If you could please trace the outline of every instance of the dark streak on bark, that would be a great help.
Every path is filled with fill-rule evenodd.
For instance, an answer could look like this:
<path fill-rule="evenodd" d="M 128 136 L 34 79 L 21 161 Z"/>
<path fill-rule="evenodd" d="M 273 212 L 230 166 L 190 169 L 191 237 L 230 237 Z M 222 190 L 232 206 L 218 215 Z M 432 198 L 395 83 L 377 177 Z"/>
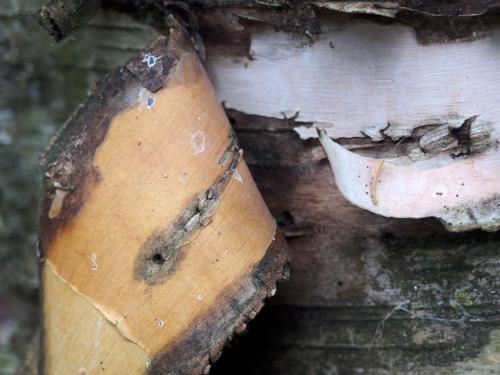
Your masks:
<path fill-rule="evenodd" d="M 102 0 L 103 5 L 139 15 L 147 9 L 161 18 L 180 9 L 186 14 L 190 21 L 200 20 L 201 34 L 208 41 L 228 50 L 233 55 L 249 57 L 249 35 L 242 24 L 256 21 L 269 24 L 278 30 L 303 34 L 312 42 L 320 30 L 317 12 L 327 10 L 330 4 L 336 13 L 347 13 L 384 22 L 395 20 L 407 24 L 415 29 L 419 40 L 423 43 L 445 42 L 460 39 L 475 39 L 481 37 L 499 23 L 500 0 L 461 0 L 452 2 L 407 0 L 367 2 L 355 9 L 351 1 L 327 1 L 323 2 L 287 0 L 277 2 L 240 0 L 228 1 L 203 1 L 187 0 L 181 3 L 158 0 Z M 54 0 L 50 5 L 41 9 L 38 16 L 42 24 L 57 41 L 64 38 L 93 16 L 99 7 L 99 1 L 63 0 Z M 153 22 L 158 27 L 158 19 Z M 197 34 L 197 25 L 193 31 Z"/>
<path fill-rule="evenodd" d="M 135 99 L 143 85 L 151 86 L 150 76 L 145 76 L 145 81 L 141 82 L 142 74 L 135 75 L 125 68 L 120 68 L 98 82 L 87 100 L 63 127 L 49 145 L 40 162 L 45 172 L 44 187 L 39 225 L 40 231 L 40 246 L 42 258 L 52 239 L 58 230 L 70 224 L 85 202 L 86 196 L 91 187 L 100 181 L 99 171 L 92 165 L 92 159 L 97 149 L 105 139 L 109 125 L 115 116 L 136 103 Z M 174 62 L 167 46 L 167 39 L 162 37 L 154 41 L 151 48 L 164 60 L 162 72 L 162 84 L 167 81 L 169 72 L 165 67 L 165 63 L 169 61 L 167 67 L 171 67 Z M 49 218 L 49 213 L 57 188 L 68 192 L 64 199 L 61 211 L 56 217 Z M 156 81 L 160 76 L 155 75 Z"/>
<path fill-rule="evenodd" d="M 211 364 L 218 359 L 226 342 L 232 339 L 234 333 L 241 332 L 246 323 L 254 317 L 263 306 L 263 299 L 274 294 L 275 285 L 287 272 L 288 257 L 286 249 L 287 245 L 282 236 L 277 232 L 274 239 L 267 250 L 263 258 L 255 265 L 253 270 L 246 275 L 237 283 L 217 297 L 215 305 L 205 314 L 194 320 L 186 332 L 179 337 L 173 345 L 154 357 L 147 375 L 184 374 L 194 375 L 208 373 Z"/>
<path fill-rule="evenodd" d="M 497 9 L 500 5 L 500 0 L 463 0 L 451 1 L 431 0 L 427 1 L 415 0 L 410 0 L 388 1 L 385 0 L 381 1 L 368 1 L 364 2 L 367 6 L 360 9 L 360 12 L 370 13 L 372 11 L 367 5 L 371 5 L 376 9 L 405 10 L 435 16 L 451 16 L 455 17 L 472 16 L 480 15 L 493 9 Z M 323 1 L 277 0 L 261 0 L 257 1 L 245 0 L 185 0 L 184 3 L 192 7 L 206 8 L 223 7 L 235 7 L 239 6 L 248 7 L 269 11 L 285 9 L 293 9 L 304 5 L 336 3 L 343 5 L 351 5 L 352 1 L 341 1 L 337 0 Z M 163 0 L 103 0 L 104 4 L 128 5 L 137 7 L 146 4 L 162 4 Z"/>
<path fill-rule="evenodd" d="M 452 158 L 464 156 L 471 156 L 471 126 L 478 116 L 473 116 L 473 117 L 466 119 L 460 128 L 452 130 L 452 135 L 457 139 L 457 143 L 460 150 L 452 154 Z"/>
<path fill-rule="evenodd" d="M 178 263 L 182 260 L 184 252 L 183 248 L 188 245 L 193 235 L 209 225 L 217 209 L 226 187 L 237 168 L 242 155 L 242 151 L 234 153 L 228 168 L 223 174 L 213 185 L 196 196 L 184 209 L 173 224 L 152 234 L 143 245 L 136 260 L 135 271 L 136 278 L 151 285 L 164 282 L 175 269 Z"/>

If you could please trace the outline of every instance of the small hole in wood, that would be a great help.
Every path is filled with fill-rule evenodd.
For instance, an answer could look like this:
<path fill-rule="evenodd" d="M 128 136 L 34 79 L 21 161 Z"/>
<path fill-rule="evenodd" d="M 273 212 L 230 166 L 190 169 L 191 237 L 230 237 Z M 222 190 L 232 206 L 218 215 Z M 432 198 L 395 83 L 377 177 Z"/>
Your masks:
<path fill-rule="evenodd" d="M 152 258 L 153 262 L 160 265 L 164 263 L 165 261 L 164 257 L 159 253 L 155 253 Z"/>
<path fill-rule="evenodd" d="M 287 210 L 283 211 L 277 215 L 276 220 L 279 226 L 282 227 L 294 224 L 295 223 L 295 219 L 291 212 Z"/>

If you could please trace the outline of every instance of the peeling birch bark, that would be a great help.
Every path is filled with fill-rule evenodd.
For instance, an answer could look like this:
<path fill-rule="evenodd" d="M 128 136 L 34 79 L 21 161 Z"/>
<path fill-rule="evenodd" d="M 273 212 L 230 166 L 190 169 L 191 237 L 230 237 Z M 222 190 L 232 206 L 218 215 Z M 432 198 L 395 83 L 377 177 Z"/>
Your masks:
<path fill-rule="evenodd" d="M 384 216 L 400 218 L 413 218 L 438 217 L 450 231 L 461 231 L 479 228 L 490 232 L 500 228 L 500 198 L 497 192 L 498 181 L 500 181 L 500 169 L 494 165 L 498 163 L 496 155 L 488 157 L 466 159 L 457 161 L 435 160 L 431 159 L 406 165 L 398 165 L 397 160 L 364 157 L 344 148 L 327 137 L 325 131 L 320 131 L 320 139 L 332 167 L 338 189 L 350 202 L 360 207 Z"/>
<path fill-rule="evenodd" d="M 40 223 L 44 322 L 43 367 L 45 374 L 206 374 L 227 340 L 244 329 L 246 321 L 253 318 L 261 308 L 266 297 L 274 295 L 276 281 L 282 278 L 287 260 L 285 245 L 254 183 L 231 131 L 229 123 L 197 56 L 182 32 L 174 28 L 167 39 L 162 37 L 120 69 L 100 82 L 87 101 L 62 129 L 44 156 L 45 184 Z"/>
<path fill-rule="evenodd" d="M 498 187 L 500 177 L 498 144 L 500 137 L 500 109 L 495 103 L 500 94 L 500 72 L 497 68 L 498 52 L 495 47 L 500 37 L 498 26 L 485 36 L 472 40 L 423 45 L 410 27 L 394 24 L 384 25 L 339 17 L 321 18 L 321 32 L 311 44 L 284 32 L 277 32 L 262 24 L 247 27 L 250 59 L 229 56 L 216 49 L 209 50 L 209 69 L 219 95 L 227 107 L 247 114 L 288 119 L 302 139 L 316 138 L 316 128 L 323 129 L 322 143 L 326 150 L 340 191 L 353 204 L 381 215 L 400 218 L 438 217 L 450 231 L 463 231 L 477 228 L 492 231 L 500 227 Z"/>

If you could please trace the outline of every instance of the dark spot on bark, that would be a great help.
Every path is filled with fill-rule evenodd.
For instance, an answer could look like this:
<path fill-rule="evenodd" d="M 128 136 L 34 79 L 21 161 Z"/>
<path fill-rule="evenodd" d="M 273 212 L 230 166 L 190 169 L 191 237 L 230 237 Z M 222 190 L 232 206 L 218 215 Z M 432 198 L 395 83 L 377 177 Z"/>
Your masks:
<path fill-rule="evenodd" d="M 159 253 L 155 253 L 152 258 L 153 262 L 160 265 L 164 263 L 165 261 L 164 257 Z"/>
<path fill-rule="evenodd" d="M 295 220 L 293 216 L 290 211 L 286 210 L 284 211 L 282 211 L 276 218 L 277 224 L 281 227 L 283 227 L 291 225 L 295 223 Z"/>
<path fill-rule="evenodd" d="M 457 139 L 458 148 L 456 152 L 450 155 L 453 158 L 464 156 L 471 156 L 471 135 L 470 137 L 472 123 L 475 121 L 478 116 L 474 116 L 465 120 L 463 124 L 457 129 L 451 129 L 451 135 Z"/>
<path fill-rule="evenodd" d="M 383 240 L 386 241 L 390 241 L 394 240 L 395 237 L 393 233 L 389 232 L 385 232 L 382 236 Z"/>

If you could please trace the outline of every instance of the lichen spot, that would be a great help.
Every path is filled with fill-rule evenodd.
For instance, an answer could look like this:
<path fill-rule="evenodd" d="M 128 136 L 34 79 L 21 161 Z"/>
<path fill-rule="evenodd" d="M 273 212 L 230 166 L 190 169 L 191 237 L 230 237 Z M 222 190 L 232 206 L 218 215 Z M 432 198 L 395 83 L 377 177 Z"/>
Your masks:
<path fill-rule="evenodd" d="M 146 104 L 147 102 L 147 108 L 150 109 L 154 106 L 155 102 L 154 98 L 152 97 L 147 97 Z"/>
<path fill-rule="evenodd" d="M 192 135 L 191 140 L 191 145 L 196 155 L 203 153 L 205 149 L 205 134 L 201 131 L 197 131 Z"/>
<path fill-rule="evenodd" d="M 149 53 L 145 55 L 142 61 L 142 62 L 146 63 L 149 68 L 153 67 L 156 64 L 159 59 L 160 58 L 152 54 Z"/>
<path fill-rule="evenodd" d="M 243 183 L 243 180 L 237 169 L 234 172 L 233 176 L 239 183 Z"/>
<path fill-rule="evenodd" d="M 197 300 L 200 301 L 202 301 L 204 297 L 203 296 L 202 294 L 198 294 L 197 296 Z"/>

